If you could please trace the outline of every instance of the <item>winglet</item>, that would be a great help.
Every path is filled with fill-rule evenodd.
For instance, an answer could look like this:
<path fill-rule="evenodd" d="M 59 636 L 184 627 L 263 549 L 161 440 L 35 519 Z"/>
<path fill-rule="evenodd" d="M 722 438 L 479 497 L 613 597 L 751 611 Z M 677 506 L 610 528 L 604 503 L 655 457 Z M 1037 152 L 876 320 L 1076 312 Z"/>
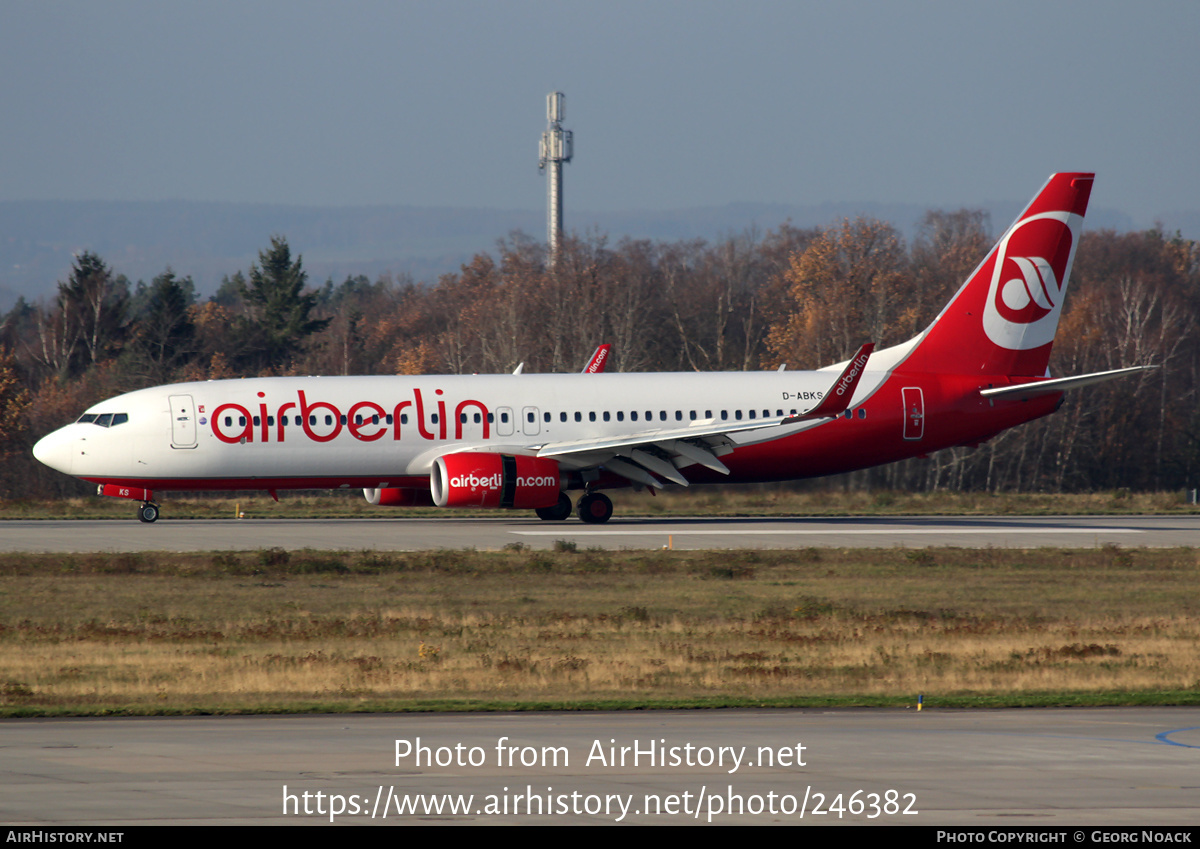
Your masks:
<path fill-rule="evenodd" d="M 605 371 L 609 355 L 611 348 L 611 344 L 602 344 L 596 349 L 588 363 L 581 372 L 585 374 L 592 373 L 601 373 Z"/>
<path fill-rule="evenodd" d="M 874 349 L 874 342 L 868 342 L 862 346 L 849 361 L 846 367 L 818 404 L 808 412 L 785 419 L 784 424 L 805 420 L 836 417 L 842 414 L 848 407 L 870 356 Z"/>

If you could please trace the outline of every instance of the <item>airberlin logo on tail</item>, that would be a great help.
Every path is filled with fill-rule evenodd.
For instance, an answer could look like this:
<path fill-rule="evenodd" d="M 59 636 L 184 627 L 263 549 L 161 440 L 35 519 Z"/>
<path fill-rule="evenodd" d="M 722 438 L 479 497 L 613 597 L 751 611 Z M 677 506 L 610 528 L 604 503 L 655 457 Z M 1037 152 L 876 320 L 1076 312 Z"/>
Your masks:
<path fill-rule="evenodd" d="M 1044 213 L 1022 220 L 1005 237 L 997 247 L 991 280 L 983 315 L 983 328 L 989 339 L 997 345 L 1008 350 L 1028 350 L 1040 347 L 1053 341 L 1082 222 L 1082 216 L 1062 211 Z"/>

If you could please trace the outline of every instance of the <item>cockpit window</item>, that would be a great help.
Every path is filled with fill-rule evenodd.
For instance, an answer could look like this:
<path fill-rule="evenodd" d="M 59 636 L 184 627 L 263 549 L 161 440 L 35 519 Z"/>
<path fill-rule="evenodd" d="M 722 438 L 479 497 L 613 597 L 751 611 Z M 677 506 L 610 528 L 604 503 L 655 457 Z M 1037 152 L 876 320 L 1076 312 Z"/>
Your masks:
<path fill-rule="evenodd" d="M 128 422 L 128 414 L 123 413 L 107 414 L 83 414 L 77 421 L 77 423 L 91 423 L 101 427 L 112 427 Z"/>

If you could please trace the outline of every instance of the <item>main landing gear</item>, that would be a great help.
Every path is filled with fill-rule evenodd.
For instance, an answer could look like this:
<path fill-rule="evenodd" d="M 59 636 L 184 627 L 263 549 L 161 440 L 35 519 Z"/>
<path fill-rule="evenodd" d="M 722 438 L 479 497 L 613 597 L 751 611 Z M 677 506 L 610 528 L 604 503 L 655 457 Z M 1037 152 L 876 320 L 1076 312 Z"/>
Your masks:
<path fill-rule="evenodd" d="M 560 492 L 557 503 L 551 507 L 541 508 L 536 508 L 535 512 L 539 519 L 550 521 L 559 521 L 567 519 L 570 515 L 572 511 L 572 503 L 570 497 L 564 492 Z"/>
<path fill-rule="evenodd" d="M 585 523 L 596 524 L 607 522 L 613 512 L 613 506 L 611 500 L 603 494 L 594 492 L 584 494 L 579 500 L 576 511 L 580 519 Z M 561 521 L 567 519 L 572 511 L 571 498 L 564 492 L 560 492 L 558 501 L 554 506 L 545 508 L 536 508 L 535 513 L 540 519 L 548 521 Z"/>
<path fill-rule="evenodd" d="M 144 523 L 154 523 L 159 517 L 159 509 L 158 505 L 151 502 L 146 502 L 139 507 L 137 515 L 139 520 Z"/>
<path fill-rule="evenodd" d="M 593 492 L 580 497 L 577 507 L 577 514 L 584 523 L 599 524 L 607 522 L 613 513 L 613 506 L 611 500 L 601 493 Z"/>

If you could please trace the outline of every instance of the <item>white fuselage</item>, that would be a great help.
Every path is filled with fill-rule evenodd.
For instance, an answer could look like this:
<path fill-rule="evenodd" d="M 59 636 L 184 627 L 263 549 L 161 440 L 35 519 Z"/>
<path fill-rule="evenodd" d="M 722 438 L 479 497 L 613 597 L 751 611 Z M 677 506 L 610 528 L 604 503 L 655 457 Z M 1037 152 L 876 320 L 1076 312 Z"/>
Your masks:
<path fill-rule="evenodd" d="M 216 483 L 271 481 L 279 488 L 334 485 L 387 487 L 428 475 L 437 456 L 467 450 L 529 454 L 542 446 L 618 436 L 674 432 L 726 422 L 732 427 L 813 408 L 829 387 L 829 371 L 747 373 L 326 377 L 263 378 L 186 383 L 131 392 L 90 407 L 84 418 L 124 414 L 124 422 L 102 426 L 93 421 L 72 423 L 41 440 L 35 453 L 46 464 L 81 479 L 143 482 L 155 489 L 207 488 Z M 732 433 L 727 438 L 734 446 L 776 438 L 813 425 L 805 424 Z M 604 451 L 563 456 L 564 467 L 583 467 L 604 460 Z"/>

